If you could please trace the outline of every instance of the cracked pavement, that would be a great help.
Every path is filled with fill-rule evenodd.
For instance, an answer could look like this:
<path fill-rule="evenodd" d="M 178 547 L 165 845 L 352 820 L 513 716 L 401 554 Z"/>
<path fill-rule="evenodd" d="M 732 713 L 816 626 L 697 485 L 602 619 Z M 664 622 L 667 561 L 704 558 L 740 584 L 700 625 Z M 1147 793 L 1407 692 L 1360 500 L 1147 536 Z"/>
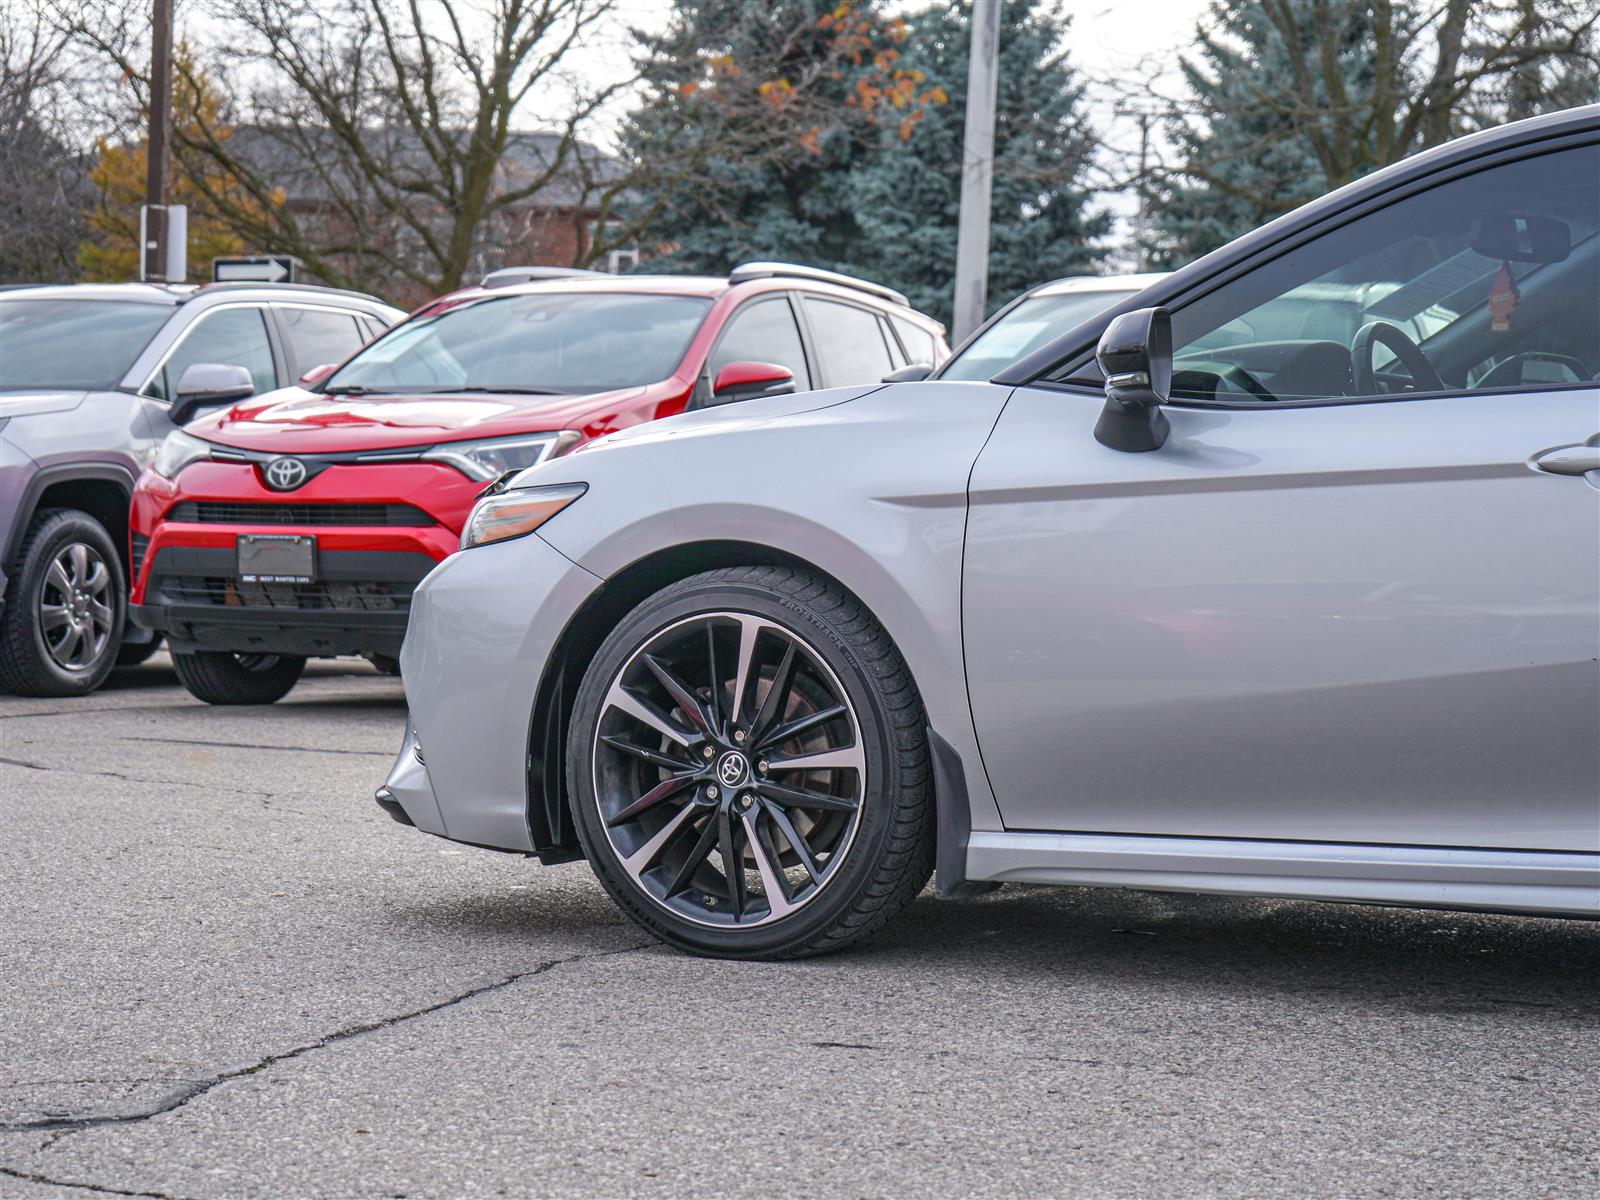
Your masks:
<path fill-rule="evenodd" d="M 0 946 L 0 1197 L 373 1197 L 842 1194 L 853 1196 L 1064 1194 L 1120 1196 L 1593 1196 L 1600 1184 L 1600 924 L 1020 886 L 962 902 L 921 898 L 883 937 L 845 955 L 793 964 L 732 964 L 691 959 L 650 944 L 612 908 L 582 863 L 555 868 L 440 841 L 393 824 L 370 802 L 404 725 L 400 685 L 355 663 L 318 664 L 286 701 L 266 709 L 209 709 L 189 699 L 161 655 L 84 701 L 0 699 L 0 867 L 6 915 Z"/>

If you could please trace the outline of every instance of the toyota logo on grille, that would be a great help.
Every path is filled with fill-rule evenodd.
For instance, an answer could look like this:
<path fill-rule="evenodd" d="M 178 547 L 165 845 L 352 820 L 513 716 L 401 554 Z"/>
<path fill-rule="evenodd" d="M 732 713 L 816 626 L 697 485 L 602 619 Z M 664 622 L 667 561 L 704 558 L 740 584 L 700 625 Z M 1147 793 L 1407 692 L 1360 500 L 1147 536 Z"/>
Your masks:
<path fill-rule="evenodd" d="M 300 459 L 289 457 L 281 457 L 273 460 L 265 467 L 264 475 L 267 485 L 275 490 L 282 491 L 294 490 L 302 485 L 308 477 L 308 469 Z"/>

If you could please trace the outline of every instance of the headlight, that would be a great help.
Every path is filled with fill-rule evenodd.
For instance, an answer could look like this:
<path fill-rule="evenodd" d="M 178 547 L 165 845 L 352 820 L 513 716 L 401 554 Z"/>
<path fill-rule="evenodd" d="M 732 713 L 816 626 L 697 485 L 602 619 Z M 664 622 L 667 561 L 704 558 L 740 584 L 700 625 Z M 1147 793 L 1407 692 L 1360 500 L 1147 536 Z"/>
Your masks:
<path fill-rule="evenodd" d="M 187 466 L 194 462 L 208 458 L 212 449 L 212 444 L 175 430 L 166 436 L 157 451 L 151 467 L 164 478 L 173 479 Z"/>
<path fill-rule="evenodd" d="M 462 530 L 460 548 L 464 550 L 477 546 L 524 536 L 531 533 L 586 492 L 587 484 L 575 483 L 509 490 L 485 496 L 477 502 Z"/>
<path fill-rule="evenodd" d="M 473 479 L 486 482 L 498 479 L 509 471 L 525 469 L 537 465 L 579 439 L 581 435 L 574 431 L 557 431 L 545 433 L 472 442 L 455 442 L 438 445 L 423 456 L 425 460 L 448 463 Z"/>

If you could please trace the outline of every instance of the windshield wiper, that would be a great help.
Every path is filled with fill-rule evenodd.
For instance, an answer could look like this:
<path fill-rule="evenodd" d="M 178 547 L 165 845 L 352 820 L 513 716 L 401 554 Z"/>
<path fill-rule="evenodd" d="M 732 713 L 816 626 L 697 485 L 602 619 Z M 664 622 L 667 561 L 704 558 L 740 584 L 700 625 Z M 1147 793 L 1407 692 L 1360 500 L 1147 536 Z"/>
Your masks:
<path fill-rule="evenodd" d="M 558 395 L 569 394 L 560 390 L 523 386 L 495 386 L 473 385 L 464 386 L 412 389 L 416 394 L 485 394 Z"/>
<path fill-rule="evenodd" d="M 371 395 L 394 394 L 392 390 L 371 388 L 365 385 L 352 384 L 348 385 L 336 385 L 322 389 L 322 394 L 329 395 Z"/>

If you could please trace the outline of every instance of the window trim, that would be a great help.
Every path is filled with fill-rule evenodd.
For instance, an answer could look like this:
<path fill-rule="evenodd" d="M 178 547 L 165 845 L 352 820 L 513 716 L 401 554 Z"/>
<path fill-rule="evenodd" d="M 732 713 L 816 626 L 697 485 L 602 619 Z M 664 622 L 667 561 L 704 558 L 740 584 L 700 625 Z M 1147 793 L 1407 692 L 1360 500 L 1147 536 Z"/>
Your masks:
<path fill-rule="evenodd" d="M 1206 275 L 1191 282 L 1181 279 L 1191 266 L 1204 262 L 1204 258 L 1179 270 L 1159 287 L 1151 302 L 1174 309 L 1197 301 L 1244 275 L 1350 223 L 1445 184 L 1492 169 L 1535 158 L 1589 146 L 1600 146 L 1600 131 L 1591 126 L 1547 132 L 1541 136 L 1507 146 L 1498 146 L 1386 187 L 1381 180 L 1342 207 L 1259 246 L 1261 229 L 1241 236 L 1236 245 L 1236 257 L 1218 264 Z M 1071 391 L 1091 386 L 1081 381 L 1073 385 L 1072 374 L 1093 361 L 1094 341 L 1088 341 L 1063 354 L 1049 344 L 990 378 L 996 384 Z M 1172 400 L 1174 407 L 1217 408 L 1248 408 L 1306 406 L 1391 400 L 1398 397 L 1333 397 L 1309 401 L 1247 402 Z M 1115 317 L 1129 310 L 1127 299 L 1085 324 L 1096 340 Z M 1413 398 L 1436 393 L 1403 393 L 1397 398 Z"/>
<path fill-rule="evenodd" d="M 133 391 L 142 399 L 170 407 L 174 399 L 150 395 L 147 390 L 155 378 L 163 371 L 170 360 L 200 326 L 214 314 L 228 310 L 251 309 L 260 313 L 264 333 L 274 365 L 274 388 L 283 386 L 281 381 L 285 367 L 276 342 L 277 330 L 275 316 L 269 315 L 270 303 L 256 301 L 241 301 L 215 305 L 198 314 L 163 353 L 138 387 Z"/>

